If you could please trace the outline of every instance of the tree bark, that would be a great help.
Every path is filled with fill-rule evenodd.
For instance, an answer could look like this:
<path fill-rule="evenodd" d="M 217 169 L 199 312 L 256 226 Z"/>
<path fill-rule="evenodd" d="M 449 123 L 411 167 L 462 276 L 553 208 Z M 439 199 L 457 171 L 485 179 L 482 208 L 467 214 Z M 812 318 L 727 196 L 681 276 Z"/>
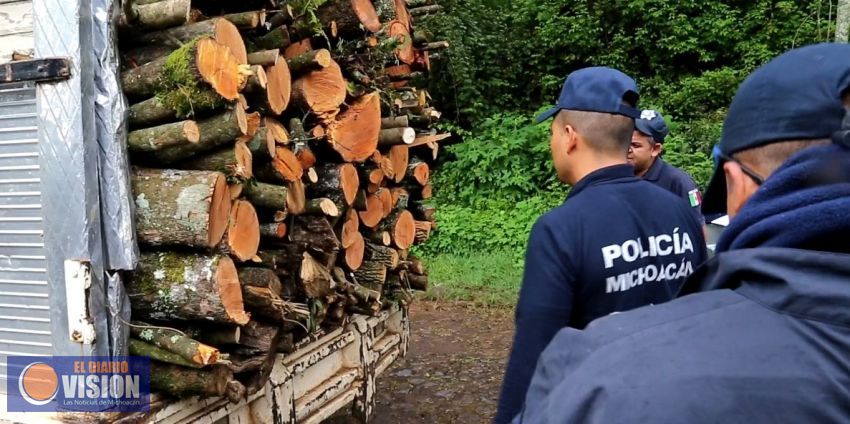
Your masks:
<path fill-rule="evenodd" d="M 278 326 L 268 324 L 255 320 L 251 320 L 242 327 L 242 335 L 238 347 L 233 351 L 242 355 L 252 355 L 270 352 L 276 348 L 276 335 L 279 330 Z"/>
<path fill-rule="evenodd" d="M 212 396 L 226 396 L 228 391 L 228 385 L 233 379 L 233 374 L 224 366 L 217 366 L 207 369 L 194 369 L 151 361 L 151 375 L 150 382 L 152 390 L 161 391 L 178 398 L 187 398 L 193 396 L 207 397 Z"/>
<path fill-rule="evenodd" d="M 299 273 L 301 283 L 305 294 L 308 298 L 317 299 L 321 298 L 327 295 L 330 291 L 332 279 L 330 273 L 327 268 L 308 253 L 305 252 Z"/>
<path fill-rule="evenodd" d="M 427 6 L 423 6 L 414 8 L 409 10 L 410 15 L 413 17 L 418 17 L 431 14 L 436 13 L 442 10 L 442 6 L 438 5 L 431 5 Z"/>
<path fill-rule="evenodd" d="M 264 24 L 266 20 L 266 13 L 263 9 L 262 11 L 250 11 L 238 13 L 234 13 L 221 16 L 235 25 L 240 30 L 256 29 Z"/>
<path fill-rule="evenodd" d="M 406 173 L 406 177 L 414 181 L 421 186 L 427 186 L 430 176 L 430 168 L 428 164 L 416 158 L 412 158 L 409 162 Z"/>
<path fill-rule="evenodd" d="M 199 128 L 196 122 L 191 120 L 186 120 L 138 130 L 132 131 L 128 134 L 127 145 L 130 152 L 149 152 L 183 144 L 193 144 L 198 142 L 200 138 L 199 132 Z"/>
<path fill-rule="evenodd" d="M 332 227 L 325 217 L 303 215 L 294 217 L 291 225 L 289 238 L 291 242 L 312 253 L 319 257 L 322 262 L 329 266 L 329 259 L 338 251 L 340 244 Z"/>
<path fill-rule="evenodd" d="M 136 208 L 136 231 L 140 243 L 153 246 L 186 246 L 208 248 L 215 246 L 223 236 L 230 211 L 230 198 L 224 175 L 217 172 L 160 170 L 136 168 L 131 176 Z"/>
<path fill-rule="evenodd" d="M 173 109 L 165 106 L 158 98 L 154 97 L 147 100 L 134 104 L 129 107 L 128 120 L 128 125 L 133 129 L 150 127 L 179 119 L 177 112 Z M 194 111 L 200 113 L 206 111 L 200 110 Z"/>
<path fill-rule="evenodd" d="M 249 49 L 252 53 L 254 52 L 272 49 L 284 49 L 291 44 L 288 28 L 285 26 L 280 26 L 259 37 L 253 38 L 249 44 Z"/>
<path fill-rule="evenodd" d="M 287 233 L 287 228 L 285 223 L 281 222 L 275 222 L 271 223 L 265 223 L 260 225 L 260 230 L 261 238 L 266 238 L 276 240 L 284 240 Z"/>
<path fill-rule="evenodd" d="M 175 319 L 182 320 L 201 320 L 229 324 L 245 324 L 249 319 L 248 315 L 244 312 L 240 286 L 236 269 L 232 261 L 226 256 L 216 254 L 210 255 L 170 252 L 142 253 L 136 272 L 132 274 L 127 289 L 135 318 L 167 321 Z"/>
<path fill-rule="evenodd" d="M 398 128 L 404 128 L 409 127 L 409 119 L 407 115 L 401 115 L 392 117 L 382 118 L 381 122 L 381 126 L 382 130 Z"/>
<path fill-rule="evenodd" d="M 354 272 L 354 276 L 356 283 L 369 289 L 381 292 L 387 277 L 387 268 L 382 264 L 370 261 L 364 261 L 360 268 Z"/>
<path fill-rule="evenodd" d="M 245 182 L 253 177 L 252 156 L 251 151 L 244 142 L 238 142 L 232 147 L 227 147 L 212 153 L 191 158 L 176 165 L 182 169 L 201 170 L 218 171 L 223 173 L 230 179 Z"/>
<path fill-rule="evenodd" d="M 247 55 L 248 64 L 253 65 L 257 65 L 267 67 L 271 66 L 276 65 L 280 58 L 280 49 L 272 49 L 268 50 L 264 50 L 251 53 Z"/>
<path fill-rule="evenodd" d="M 407 276 L 409 284 L 411 289 L 421 291 L 427 291 L 428 283 L 428 277 L 424 275 L 408 274 Z"/>
<path fill-rule="evenodd" d="M 378 145 L 381 147 L 387 147 L 397 145 L 409 145 L 413 143 L 416 137 L 416 133 L 414 129 L 409 127 L 399 127 L 395 128 L 381 129 Z"/>
<path fill-rule="evenodd" d="M 176 49 L 183 43 L 188 43 L 200 37 L 210 37 L 220 44 L 229 48 L 239 64 L 247 64 L 247 53 L 244 42 L 237 27 L 226 19 L 220 17 L 187 25 L 174 27 L 162 31 L 134 34 L 129 41 L 136 45 L 169 45 Z"/>
<path fill-rule="evenodd" d="M 317 50 L 312 50 L 286 60 L 290 70 L 295 75 L 302 75 L 309 72 L 326 68 L 331 64 L 332 60 L 330 52 L 326 49 L 321 49 Z"/>
<path fill-rule="evenodd" d="M 289 209 L 287 201 L 288 195 L 288 190 L 286 186 L 275 185 L 257 182 L 246 184 L 243 194 L 254 205 L 281 211 L 286 211 Z"/>
<path fill-rule="evenodd" d="M 286 323 L 287 303 L 276 294 L 269 288 L 246 286 L 242 286 L 242 293 L 246 307 L 251 312 L 278 323 Z"/>
<path fill-rule="evenodd" d="M 243 287 L 247 287 L 266 288 L 276 295 L 281 295 L 283 288 L 282 283 L 273 270 L 266 268 L 251 267 L 239 269 L 238 274 L 241 283 Z"/>
<path fill-rule="evenodd" d="M 152 360 L 193 368 L 201 368 L 201 365 L 195 363 L 184 358 L 179 355 L 157 347 L 151 344 L 132 338 L 128 340 L 129 353 L 134 356 L 143 356 L 151 358 Z"/>
<path fill-rule="evenodd" d="M 415 232 L 414 243 L 416 245 L 425 243 L 429 238 L 432 227 L 432 223 L 428 221 L 415 221 Z"/>
<path fill-rule="evenodd" d="M 394 212 L 381 223 L 378 230 L 386 231 L 390 233 L 394 245 L 400 249 L 407 249 L 412 245 L 415 237 L 415 223 L 413 215 L 408 211 L 404 210 L 400 210 Z"/>
<path fill-rule="evenodd" d="M 366 242 L 365 247 L 365 254 L 364 258 L 365 260 L 379 263 L 391 269 L 395 269 L 399 266 L 400 260 L 398 252 L 393 248 L 376 244 L 370 242 Z"/>
<path fill-rule="evenodd" d="M 310 214 L 319 214 L 334 218 L 340 215 L 339 209 L 331 199 L 325 198 L 318 198 L 316 199 L 310 199 L 306 205 L 305 213 Z"/>
<path fill-rule="evenodd" d="M 236 109 L 198 122 L 200 137 L 198 143 L 183 144 L 164 149 L 151 152 L 144 157 L 149 161 L 155 161 L 160 164 L 171 164 L 202 152 L 208 151 L 227 143 L 231 142 L 247 133 L 247 117 L 243 109 L 237 105 Z"/>
<path fill-rule="evenodd" d="M 186 334 L 192 338 L 209 345 L 218 346 L 238 343 L 241 336 L 241 328 L 238 326 L 214 325 L 214 328 L 200 324 L 184 327 L 180 327 Z"/>
<path fill-rule="evenodd" d="M 317 171 L 320 180 L 315 184 L 311 185 L 308 191 L 310 197 L 326 197 L 336 202 L 341 201 L 345 205 L 351 205 L 356 196 L 359 185 L 359 179 L 356 168 L 350 164 L 337 164 L 329 163 L 318 166 Z"/>
<path fill-rule="evenodd" d="M 132 29 L 144 31 L 148 31 L 177 26 L 185 24 L 189 18 L 189 13 L 191 9 L 191 0 L 162 0 L 155 3 L 145 4 L 141 5 L 137 4 L 132 4 L 129 9 L 124 9 L 126 13 L 122 13 L 119 21 L 118 26 L 125 29 Z"/>
<path fill-rule="evenodd" d="M 422 202 L 416 201 L 409 203 L 409 209 L 417 221 L 427 221 L 434 222 L 436 209 L 432 206 L 427 205 Z"/>
<path fill-rule="evenodd" d="M 339 36 L 345 38 L 350 38 L 363 35 L 363 29 L 373 33 L 381 30 L 381 23 L 376 11 L 370 0 L 329 0 L 315 12 L 319 21 L 328 25 L 335 21 L 337 30 Z"/>
<path fill-rule="evenodd" d="M 170 329 L 151 327 L 146 324 L 138 322 L 134 322 L 134 326 L 130 326 L 130 331 L 133 336 L 142 341 L 150 344 L 158 348 L 175 354 L 184 359 L 200 366 L 215 364 L 219 361 L 219 350 L 214 347 L 206 345 L 192 339 L 185 335 Z"/>

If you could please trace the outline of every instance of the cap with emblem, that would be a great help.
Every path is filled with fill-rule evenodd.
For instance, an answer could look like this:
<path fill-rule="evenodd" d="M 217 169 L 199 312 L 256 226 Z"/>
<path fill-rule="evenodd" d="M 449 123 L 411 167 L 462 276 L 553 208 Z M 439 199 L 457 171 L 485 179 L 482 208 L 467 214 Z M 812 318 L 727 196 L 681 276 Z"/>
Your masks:
<path fill-rule="evenodd" d="M 642 110 L 638 119 L 635 120 L 635 128 L 640 132 L 652 138 L 657 143 L 663 143 L 665 138 L 669 133 L 669 129 L 661 114 L 654 110 Z"/>
<path fill-rule="evenodd" d="M 850 86 L 850 44 L 822 43 L 792 50 L 774 59 L 757 70 L 742 83 L 733 99 L 724 123 L 721 140 L 716 147 L 715 157 L 719 159 L 705 195 L 702 208 L 704 214 L 724 213 L 726 208 L 726 184 L 723 166 L 729 156 L 741 151 L 781 141 L 827 139 L 840 129 L 845 112 L 840 95 Z"/>
<path fill-rule="evenodd" d="M 556 105 L 539 116 L 536 122 L 541 122 L 550 118 L 562 110 L 573 110 L 625 115 L 632 118 L 636 118 L 640 115 L 636 107 L 639 97 L 637 85 L 633 79 L 620 71 L 606 67 L 588 67 L 572 72 L 565 81 Z"/>

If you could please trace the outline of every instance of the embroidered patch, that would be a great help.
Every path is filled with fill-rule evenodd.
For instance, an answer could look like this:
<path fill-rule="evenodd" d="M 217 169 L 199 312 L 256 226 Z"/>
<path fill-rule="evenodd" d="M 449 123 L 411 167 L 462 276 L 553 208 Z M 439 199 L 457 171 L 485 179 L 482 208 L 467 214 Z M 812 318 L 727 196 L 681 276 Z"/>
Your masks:
<path fill-rule="evenodd" d="M 690 206 L 695 207 L 699 206 L 701 203 L 701 195 L 698 189 L 694 189 L 688 192 L 688 197 L 690 205 Z"/>

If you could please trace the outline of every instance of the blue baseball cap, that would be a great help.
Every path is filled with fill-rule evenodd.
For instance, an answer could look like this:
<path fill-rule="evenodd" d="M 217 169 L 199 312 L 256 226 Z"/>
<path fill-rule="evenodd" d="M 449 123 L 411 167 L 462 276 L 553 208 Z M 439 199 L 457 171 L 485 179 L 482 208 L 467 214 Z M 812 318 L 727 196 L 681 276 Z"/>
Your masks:
<path fill-rule="evenodd" d="M 726 212 L 726 184 L 723 164 L 727 161 L 722 158 L 741 151 L 781 141 L 827 139 L 840 129 L 845 112 L 841 97 L 850 84 L 850 44 L 822 43 L 791 50 L 775 58 L 755 71 L 741 84 L 732 101 L 723 126 L 722 137 L 715 150 L 716 165 L 714 173 L 707 189 L 702 208 L 704 214 Z"/>
<path fill-rule="evenodd" d="M 664 140 L 669 133 L 669 129 L 662 115 L 658 111 L 648 109 L 641 111 L 639 118 L 635 120 L 635 128 L 640 132 L 652 138 L 657 143 L 663 143 Z"/>
<path fill-rule="evenodd" d="M 555 106 L 537 117 L 538 123 L 550 118 L 562 110 L 573 110 L 625 115 L 632 118 L 636 118 L 640 115 L 636 108 L 639 97 L 638 87 L 633 79 L 620 71 L 606 67 L 589 67 L 573 71 L 565 81 L 557 103 Z"/>

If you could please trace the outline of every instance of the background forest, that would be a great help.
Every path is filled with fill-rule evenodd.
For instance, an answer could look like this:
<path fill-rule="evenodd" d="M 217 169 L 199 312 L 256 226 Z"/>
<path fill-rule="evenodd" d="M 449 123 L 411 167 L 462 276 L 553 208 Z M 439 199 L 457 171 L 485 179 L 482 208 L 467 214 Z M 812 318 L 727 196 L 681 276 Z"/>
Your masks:
<path fill-rule="evenodd" d="M 429 259 L 434 285 L 431 296 L 474 300 L 489 304 L 512 304 L 521 277 L 524 246 L 531 226 L 539 215 L 562 202 L 569 190 L 556 181 L 549 158 L 547 124 L 533 125 L 533 116 L 554 101 L 565 76 L 575 69 L 595 65 L 615 66 L 636 79 L 641 89 L 641 107 L 661 110 L 672 129 L 665 145 L 665 160 L 688 171 L 703 188 L 711 173 L 710 149 L 719 137 L 724 113 L 739 83 L 756 67 L 790 48 L 833 39 L 836 1 L 702 0 L 440 0 L 444 12 L 420 20 L 421 26 L 452 45 L 434 65 L 443 79 L 435 81 L 429 89 L 449 128 L 463 138 L 463 142 L 448 147 L 434 184 L 439 228 L 421 251 Z"/>

